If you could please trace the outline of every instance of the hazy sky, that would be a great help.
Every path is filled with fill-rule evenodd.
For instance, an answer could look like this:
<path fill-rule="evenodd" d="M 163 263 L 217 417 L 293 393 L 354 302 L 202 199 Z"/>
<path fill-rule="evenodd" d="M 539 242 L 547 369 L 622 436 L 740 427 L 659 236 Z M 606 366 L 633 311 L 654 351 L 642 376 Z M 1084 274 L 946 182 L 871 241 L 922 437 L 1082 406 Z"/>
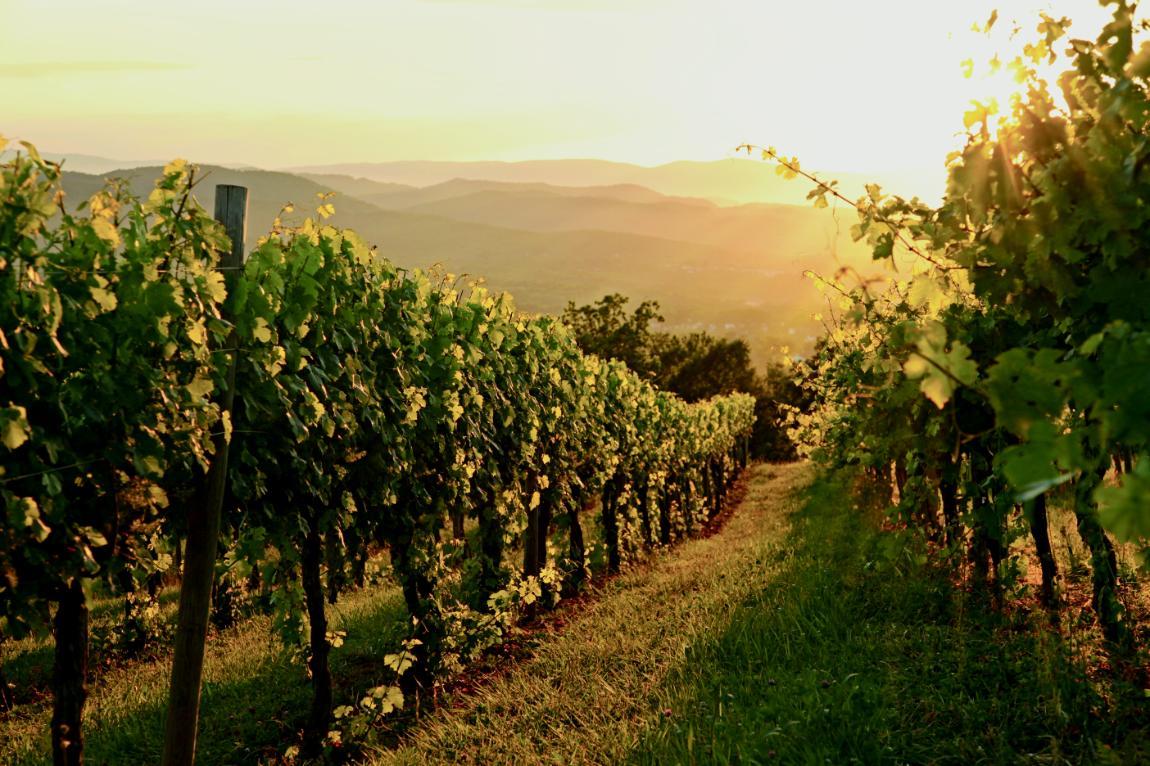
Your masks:
<path fill-rule="evenodd" d="M 143 160 L 187 156 L 200 161 L 243 162 L 265 166 L 401 159 L 504 159 L 597 157 L 651 164 L 677 159 L 721 159 L 739 142 L 772 143 L 810 166 L 846 171 L 940 168 L 968 100 L 982 85 L 961 76 L 960 63 L 966 57 L 986 58 L 986 46 L 968 30 L 996 7 L 1032 22 L 1038 6 L 1075 18 L 1080 35 L 1093 32 L 1100 17 L 1096 0 L 1057 2 L 960 0 L 332 0 L 301 2 L 294 0 L 0 0 L 0 133 L 32 140 L 45 149 Z"/>

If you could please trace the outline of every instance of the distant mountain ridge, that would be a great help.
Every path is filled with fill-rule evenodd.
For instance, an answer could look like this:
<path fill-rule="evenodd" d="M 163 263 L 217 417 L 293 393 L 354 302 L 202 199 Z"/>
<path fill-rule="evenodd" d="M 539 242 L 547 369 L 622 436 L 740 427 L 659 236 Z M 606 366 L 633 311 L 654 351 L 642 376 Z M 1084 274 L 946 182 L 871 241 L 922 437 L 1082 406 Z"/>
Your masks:
<path fill-rule="evenodd" d="M 51 162 L 60 163 L 68 171 L 89 174 L 100 174 L 150 165 L 164 164 L 157 160 L 139 161 L 116 159 L 92 155 L 69 153 L 41 152 L 43 158 Z M 21 145 L 11 143 L 6 149 L 0 152 L 0 160 L 12 156 L 18 152 L 26 152 Z"/>
<path fill-rule="evenodd" d="M 111 158 L 101 156 L 67 152 L 51 152 L 45 151 L 40 153 L 42 158 L 51 162 L 60 163 L 65 171 L 98 175 L 144 167 L 164 166 L 168 160 L 155 159 L 139 160 L 130 160 Z M 0 153 L 0 158 L 13 154 L 18 151 L 24 151 L 20 145 L 10 145 L 6 150 Z M 220 166 L 235 169 L 257 169 L 252 166 L 227 164 Z"/>
<path fill-rule="evenodd" d="M 715 207 L 715 203 L 705 199 L 692 197 L 672 197 L 635 184 L 618 184 L 603 186 L 563 186 L 541 182 L 517 182 L 456 178 L 428 186 L 415 186 L 336 174 L 312 174 L 300 173 L 301 176 L 390 209 L 405 209 L 482 192 L 507 192 L 532 193 L 556 197 L 590 197 L 628 202 L 661 202 L 670 200 L 696 206 Z"/>
<path fill-rule="evenodd" d="M 633 164 L 600 160 L 580 159 L 503 162 L 402 161 L 373 163 L 353 163 L 285 168 L 287 172 L 306 174 L 338 174 L 384 182 L 426 187 L 457 179 L 519 183 L 543 183 L 569 187 L 597 187 L 621 185 L 641 186 L 664 195 L 703 198 L 723 204 L 759 202 L 798 205 L 810 204 L 806 198 L 810 185 L 805 181 L 783 179 L 776 174 L 774 165 L 754 158 L 739 157 L 712 161 L 679 161 L 651 167 Z M 867 183 L 875 182 L 904 196 L 937 194 L 942 190 L 923 188 L 918 173 L 869 174 L 825 172 L 817 174 L 826 180 L 837 180 L 849 199 L 861 195 Z"/>
<path fill-rule="evenodd" d="M 249 187 L 249 238 L 254 242 L 289 201 L 303 214 L 319 203 L 318 195 L 336 192 L 334 224 L 354 229 L 398 266 L 427 269 L 439 266 L 449 273 L 484 277 L 493 289 L 510 291 L 523 310 L 558 314 L 569 300 L 584 304 L 616 291 L 636 300 L 657 299 L 672 331 L 702 330 L 748 338 L 759 364 L 772 358 L 777 347 L 807 348 L 820 329 L 810 315 L 822 308 L 819 295 L 803 274 L 806 269 L 829 272 L 842 263 L 860 263 L 866 256 L 846 235 L 848 224 L 814 208 L 763 204 L 722 207 L 698 198 L 672 197 L 630 183 L 572 187 L 543 182 L 482 181 L 453 179 L 425 187 L 332 174 L 301 176 L 286 172 L 203 167 L 197 197 L 210 211 L 218 182 Z M 127 177 L 135 194 L 147 195 L 161 168 L 154 166 L 111 171 L 100 175 L 65 172 L 63 185 L 73 205 L 92 195 L 111 176 Z"/>

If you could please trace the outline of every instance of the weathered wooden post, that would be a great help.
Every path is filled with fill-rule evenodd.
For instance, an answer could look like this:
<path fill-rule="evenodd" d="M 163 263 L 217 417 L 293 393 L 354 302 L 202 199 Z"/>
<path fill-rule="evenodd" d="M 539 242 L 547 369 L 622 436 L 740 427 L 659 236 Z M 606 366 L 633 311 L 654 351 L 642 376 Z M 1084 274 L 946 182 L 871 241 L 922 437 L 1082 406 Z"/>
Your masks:
<path fill-rule="evenodd" d="M 191 766 L 194 762 L 205 648 L 223 502 L 226 494 L 229 441 L 225 436 L 221 425 L 213 438 L 214 455 L 208 472 L 202 501 L 193 502 L 188 512 L 188 529 L 185 552 L 162 761 L 163 766 Z M 240 186 L 216 185 L 215 219 L 223 224 L 231 242 L 230 252 L 221 254 L 220 266 L 229 285 L 234 283 L 243 264 L 246 227 L 247 189 Z M 225 389 L 219 393 L 220 412 L 232 412 L 235 391 L 237 339 L 233 331 L 227 343 L 228 363 Z M 228 318 L 231 290 L 224 308 L 224 315 Z"/>

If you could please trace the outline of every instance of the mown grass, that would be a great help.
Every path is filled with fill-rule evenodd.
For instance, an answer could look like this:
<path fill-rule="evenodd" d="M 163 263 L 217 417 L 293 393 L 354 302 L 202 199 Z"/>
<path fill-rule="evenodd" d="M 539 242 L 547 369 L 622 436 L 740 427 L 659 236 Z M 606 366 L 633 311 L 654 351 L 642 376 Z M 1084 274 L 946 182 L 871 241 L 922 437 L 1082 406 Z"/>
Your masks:
<path fill-rule="evenodd" d="M 197 762 L 201 764 L 253 764 L 273 758 L 297 735 L 310 700 L 310 685 L 301 662 L 283 649 L 267 618 L 257 616 L 212 637 L 206 656 Z M 85 754 L 87 763 L 122 766 L 159 763 L 171 658 L 166 653 L 153 660 L 127 662 L 102 671 L 93 685 L 85 712 Z M 406 611 L 397 587 L 379 587 L 351 593 L 331 610 L 332 629 L 347 631 L 345 643 L 331 658 L 337 691 L 351 701 L 372 684 L 370 679 L 387 677 L 380 659 L 398 645 L 406 624 Z M 44 700 L 19 706 L 0 720 L 0 765 L 12 766 L 51 763 L 48 729 L 50 700 Z M 46 653 L 44 647 L 32 644 L 14 658 L 13 665 L 25 676 L 22 666 Z M 40 681 L 50 678 L 50 653 L 47 667 Z"/>
<path fill-rule="evenodd" d="M 737 608 L 728 626 L 692 646 L 688 662 L 658 694 L 659 706 L 671 711 L 628 757 L 631 763 L 847 764 L 1150 763 L 1150 710 L 1141 691 L 1110 680 L 1088 678 L 1087 664 L 1072 642 L 1045 628 L 1036 614 L 992 612 L 981 594 L 965 594 L 929 565 L 909 541 L 879 530 L 874 514 L 858 508 L 841 480 L 823 479 L 814 484 L 794 524 L 788 547 L 779 552 L 784 565 Z"/>
<path fill-rule="evenodd" d="M 365 756 L 370 765 L 447 763 L 477 764 L 602 763 L 665 764 L 1150 763 L 1150 711 L 1142 691 L 1098 672 L 1098 661 L 1087 662 L 1081 627 L 1064 637 L 1047 628 L 1038 612 L 991 610 L 986 594 L 965 593 L 900 533 L 880 529 L 881 515 L 860 505 L 842 478 L 816 477 L 811 466 L 753 466 L 744 501 L 719 534 L 687 542 L 597 586 L 590 598 L 565 607 L 520 642 L 531 650 L 525 660 L 486 663 L 436 710 L 402 726 L 398 742 L 386 731 Z M 215 636 L 209 649 L 198 762 L 206 765 L 272 763 L 297 734 L 311 693 L 302 666 L 282 649 L 262 617 Z M 96 765 L 157 763 L 169 662 L 163 658 L 114 666 L 99 677 L 88 710 L 88 761 Z M 406 623 L 402 602 L 394 587 L 379 587 L 351 594 L 337 606 L 333 628 L 347 630 L 347 642 L 333 654 L 337 691 L 348 700 L 371 683 Z M 47 704 L 25 704 L 0 721 L 0 765 L 47 763 Z M 18 661 L 36 662 L 43 647 L 27 645 Z"/>
<path fill-rule="evenodd" d="M 752 467 L 747 497 L 722 531 L 713 537 L 691 540 L 614 579 L 568 620 L 560 632 L 544 637 L 535 648 L 533 657 L 512 667 L 470 695 L 449 701 L 441 711 L 427 718 L 399 748 L 381 751 L 368 761 L 372 764 L 559 764 L 620 762 L 660 714 L 655 697 L 657 688 L 689 662 L 689 648 L 725 626 L 738 605 L 767 580 L 783 560 L 776 554 L 785 539 L 792 500 L 809 479 L 805 465 Z"/>

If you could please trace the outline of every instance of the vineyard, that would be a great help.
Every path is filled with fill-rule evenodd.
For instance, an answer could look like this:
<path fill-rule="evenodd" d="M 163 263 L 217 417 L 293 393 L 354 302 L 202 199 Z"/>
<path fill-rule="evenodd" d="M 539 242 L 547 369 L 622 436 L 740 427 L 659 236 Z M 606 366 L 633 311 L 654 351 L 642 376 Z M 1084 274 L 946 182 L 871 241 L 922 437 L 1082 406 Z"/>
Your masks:
<path fill-rule="evenodd" d="M 0 761 L 81 765 L 91 683 L 121 690 L 162 674 L 165 691 L 129 726 L 101 700 L 102 729 L 153 727 L 137 759 L 187 766 L 195 762 L 212 647 L 228 646 L 224 664 L 283 663 L 243 677 L 252 687 L 231 717 L 276 716 L 270 744 L 235 743 L 215 752 L 213 763 L 635 762 L 640 763 L 1146 763 L 1150 623 L 1150 223 L 1150 24 L 1128 0 L 1102 0 L 1110 19 L 1094 38 L 1071 37 L 1071 20 L 1045 14 L 1017 56 L 987 64 L 1012 75 L 1018 90 L 1008 104 L 974 103 L 938 205 L 869 187 L 857 201 L 772 147 L 739 147 L 809 187 L 812 204 L 858 213 L 851 233 L 883 271 L 811 275 L 826 298 L 825 332 L 808 356 L 785 356 L 791 402 L 737 393 L 689 402 L 654 385 L 660 360 L 725 340 L 648 331 L 659 306 L 645 302 L 628 318 L 621 294 L 558 317 L 526 314 L 480 282 L 397 267 L 351 231 L 330 225 L 335 204 L 321 193 L 313 216 L 285 207 L 268 234 L 246 242 L 246 188 L 218 186 L 214 216 L 196 202 L 201 170 L 180 160 L 168 165 L 145 200 L 115 180 L 78 207 L 64 199 L 61 168 L 22 141 L 0 171 Z M 782 442 L 804 462 L 750 465 L 752 431 Z M 306 710 L 256 705 L 291 689 L 284 673 L 307 682 Z M 50 656 L 51 677 L 27 684 L 37 647 Z M 340 667 L 341 647 L 375 642 Z M 632 346 L 631 368 L 611 345 L 621 337 Z M 534 656 L 511 640 L 535 630 Z M 23 663 L 16 683 L 5 679 L 5 660 Z"/>
<path fill-rule="evenodd" d="M 149 628 L 162 585 L 182 569 L 163 763 L 192 763 L 207 623 L 232 624 L 246 608 L 270 613 L 280 639 L 305 657 L 314 695 L 299 750 L 315 756 L 395 710 L 427 704 L 436 680 L 457 671 L 499 641 L 511 623 L 580 590 L 594 571 L 614 572 L 650 550 L 694 534 L 721 508 L 725 492 L 746 460 L 754 400 L 742 394 L 691 405 L 653 388 L 621 364 L 583 355 L 557 319 L 518 315 L 507 296 L 393 267 L 350 233 L 326 225 L 332 204 L 320 199 L 316 217 L 293 227 L 280 222 L 243 260 L 243 231 L 227 202 L 244 192 L 226 188 L 217 197 L 219 224 L 194 199 L 195 167 L 170 164 L 146 201 L 113 186 L 91 198 L 76 216 L 64 210 L 57 169 L 29 146 L 2 169 L 2 409 L 4 526 L 0 544 L 0 617 L 5 641 L 50 631 L 54 638 L 51 741 L 56 764 L 81 764 L 92 599 L 124 597 L 121 644 L 138 652 L 153 641 Z M 343 636 L 329 629 L 327 613 L 345 592 L 365 587 L 382 560 L 400 584 L 411 627 L 357 704 L 334 706 L 329 656 Z"/>

